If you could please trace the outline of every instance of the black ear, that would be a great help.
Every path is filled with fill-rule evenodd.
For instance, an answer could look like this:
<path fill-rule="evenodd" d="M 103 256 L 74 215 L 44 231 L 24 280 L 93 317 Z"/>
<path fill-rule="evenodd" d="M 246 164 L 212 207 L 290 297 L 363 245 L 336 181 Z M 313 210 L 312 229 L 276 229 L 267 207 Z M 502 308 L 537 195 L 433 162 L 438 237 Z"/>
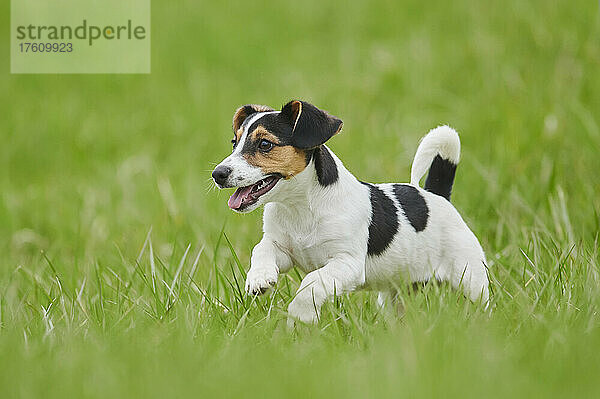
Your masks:
<path fill-rule="evenodd" d="M 309 103 L 303 101 L 293 100 L 282 107 L 281 114 L 292 127 L 292 137 L 291 144 L 295 147 L 301 149 L 309 149 L 317 147 L 323 144 L 342 129 L 343 121 L 333 116 Z"/>
<path fill-rule="evenodd" d="M 248 104 L 241 107 L 237 109 L 234 115 L 233 120 L 233 129 L 235 133 L 247 118 L 251 115 L 257 112 L 266 112 L 273 111 L 273 109 L 267 106 L 263 105 L 252 104 Z"/>

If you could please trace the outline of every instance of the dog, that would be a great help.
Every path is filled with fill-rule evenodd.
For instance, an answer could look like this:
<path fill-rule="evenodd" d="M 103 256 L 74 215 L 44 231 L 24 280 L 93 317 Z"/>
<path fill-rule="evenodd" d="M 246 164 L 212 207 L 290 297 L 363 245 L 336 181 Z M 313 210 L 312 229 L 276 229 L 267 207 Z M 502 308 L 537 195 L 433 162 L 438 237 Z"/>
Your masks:
<path fill-rule="evenodd" d="M 489 285 L 485 255 L 479 242 L 450 201 L 451 193 L 460 153 L 460 141 L 457 133 L 449 126 L 440 126 L 430 131 L 420 142 L 412 166 L 410 184 L 387 183 L 373 184 L 360 181 L 346 169 L 340 159 L 324 144 L 342 129 L 343 121 L 307 102 L 292 100 L 278 111 L 263 105 L 244 105 L 235 112 L 233 119 L 233 151 L 211 173 L 218 188 L 236 188 L 227 205 L 236 212 L 245 213 L 264 205 L 263 226 L 264 236 L 253 249 L 244 290 L 251 295 L 260 295 L 276 284 L 279 273 L 289 271 L 294 265 L 307 273 L 288 308 L 288 322 L 316 323 L 319 319 L 321 306 L 335 295 L 368 288 L 390 293 L 398 282 L 426 282 L 434 279 L 441 282 L 448 282 L 471 300 L 487 305 L 489 298 Z M 428 170 L 424 189 L 418 184 Z"/>

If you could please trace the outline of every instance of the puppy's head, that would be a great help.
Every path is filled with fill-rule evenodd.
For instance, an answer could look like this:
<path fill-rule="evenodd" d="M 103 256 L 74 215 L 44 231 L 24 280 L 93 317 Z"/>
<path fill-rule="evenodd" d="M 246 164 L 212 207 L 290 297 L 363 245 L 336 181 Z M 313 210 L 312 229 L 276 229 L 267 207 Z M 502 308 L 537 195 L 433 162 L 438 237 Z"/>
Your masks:
<path fill-rule="evenodd" d="M 227 203 L 236 212 L 248 212 L 273 199 L 283 182 L 302 172 L 310 162 L 312 150 L 321 145 L 342 129 L 342 121 L 306 102 L 294 100 L 283 106 L 280 112 L 263 105 L 244 105 L 235 112 L 233 119 L 233 152 L 214 169 L 212 176 L 219 188 L 237 188 Z"/>

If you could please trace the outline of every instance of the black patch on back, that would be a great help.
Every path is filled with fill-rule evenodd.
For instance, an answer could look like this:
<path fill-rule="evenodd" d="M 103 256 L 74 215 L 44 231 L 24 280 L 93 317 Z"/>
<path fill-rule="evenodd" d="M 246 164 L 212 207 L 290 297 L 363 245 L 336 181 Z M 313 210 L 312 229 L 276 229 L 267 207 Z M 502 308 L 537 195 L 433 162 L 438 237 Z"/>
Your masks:
<path fill-rule="evenodd" d="M 372 184 L 366 183 L 361 183 L 369 187 L 370 191 L 370 198 L 372 210 L 372 215 L 369 227 L 368 250 L 368 256 L 379 255 L 385 251 L 389 246 L 398 230 L 398 223 L 397 210 L 393 201 L 381 190 Z"/>
<path fill-rule="evenodd" d="M 405 215 L 413 228 L 418 232 L 423 231 L 426 227 L 429 213 L 427 205 L 423 197 L 416 188 L 410 185 L 402 184 L 394 184 L 393 187 L 394 194 L 401 206 Z"/>
<path fill-rule="evenodd" d="M 323 186 L 328 186 L 334 183 L 338 180 L 338 170 L 334 160 L 329 151 L 325 146 L 319 146 L 314 150 L 313 155 L 314 163 L 319 184 Z"/>
<path fill-rule="evenodd" d="M 440 155 L 436 155 L 430 167 L 424 188 L 426 190 L 443 197 L 450 201 L 451 193 L 456 171 L 457 166 L 447 159 L 443 159 Z"/>

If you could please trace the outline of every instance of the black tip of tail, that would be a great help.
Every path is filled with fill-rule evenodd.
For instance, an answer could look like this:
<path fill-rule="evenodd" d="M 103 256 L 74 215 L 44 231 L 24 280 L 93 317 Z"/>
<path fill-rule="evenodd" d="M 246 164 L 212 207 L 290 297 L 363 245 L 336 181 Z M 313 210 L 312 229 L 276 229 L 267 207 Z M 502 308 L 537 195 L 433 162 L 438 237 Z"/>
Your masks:
<path fill-rule="evenodd" d="M 441 156 L 437 155 L 431 164 L 424 188 L 426 190 L 443 197 L 450 201 L 451 193 L 456 171 L 457 166 L 449 160 L 441 158 Z"/>

